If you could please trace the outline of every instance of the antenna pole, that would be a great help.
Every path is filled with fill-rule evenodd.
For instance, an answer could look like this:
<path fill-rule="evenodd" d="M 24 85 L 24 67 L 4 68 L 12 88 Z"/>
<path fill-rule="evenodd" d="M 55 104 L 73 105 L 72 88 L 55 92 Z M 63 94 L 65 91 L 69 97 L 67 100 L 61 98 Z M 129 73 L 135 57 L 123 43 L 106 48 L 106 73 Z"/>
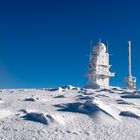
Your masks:
<path fill-rule="evenodd" d="M 108 40 L 107 42 L 107 54 L 108 52 Z"/>
<path fill-rule="evenodd" d="M 128 77 L 124 77 L 126 78 L 124 79 L 127 84 L 127 87 L 128 89 L 132 89 L 136 88 L 136 77 L 133 77 L 131 73 L 131 41 L 128 41 Z"/>
<path fill-rule="evenodd" d="M 131 41 L 128 41 L 128 73 L 130 77 L 132 76 L 131 73 Z"/>
<path fill-rule="evenodd" d="M 91 39 L 90 44 L 90 54 L 92 51 L 92 47 L 93 43 Z"/>
<path fill-rule="evenodd" d="M 99 43 L 101 43 L 101 38 L 99 38 Z"/>

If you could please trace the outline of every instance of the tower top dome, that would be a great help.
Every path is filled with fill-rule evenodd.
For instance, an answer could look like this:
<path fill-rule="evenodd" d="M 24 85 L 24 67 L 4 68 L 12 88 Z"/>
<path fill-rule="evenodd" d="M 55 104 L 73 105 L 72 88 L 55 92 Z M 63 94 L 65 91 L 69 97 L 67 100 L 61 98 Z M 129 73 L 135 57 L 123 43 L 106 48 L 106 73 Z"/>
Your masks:
<path fill-rule="evenodd" d="M 104 43 L 100 42 L 98 42 L 95 46 L 95 47 L 94 51 L 98 52 L 97 51 L 101 52 L 106 53 L 106 47 Z"/>

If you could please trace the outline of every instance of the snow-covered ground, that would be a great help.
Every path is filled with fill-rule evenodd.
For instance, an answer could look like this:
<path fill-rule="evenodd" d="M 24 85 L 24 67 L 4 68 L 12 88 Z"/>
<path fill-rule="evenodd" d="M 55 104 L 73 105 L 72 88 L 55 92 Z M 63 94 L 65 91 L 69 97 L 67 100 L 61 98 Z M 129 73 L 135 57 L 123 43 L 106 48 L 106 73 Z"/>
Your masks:
<path fill-rule="evenodd" d="M 140 140 L 140 91 L 138 90 L 128 91 L 130 90 L 122 89 L 117 87 L 113 87 L 109 89 L 96 89 L 90 90 L 82 89 L 70 86 L 66 86 L 53 89 L 8 89 L 0 90 L 0 140 Z"/>

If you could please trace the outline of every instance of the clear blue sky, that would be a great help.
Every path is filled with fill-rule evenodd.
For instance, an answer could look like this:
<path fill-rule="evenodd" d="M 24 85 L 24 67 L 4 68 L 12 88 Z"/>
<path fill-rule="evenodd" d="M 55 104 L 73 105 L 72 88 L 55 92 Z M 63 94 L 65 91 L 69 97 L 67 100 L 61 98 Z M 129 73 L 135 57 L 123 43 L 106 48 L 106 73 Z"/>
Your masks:
<path fill-rule="evenodd" d="M 111 79 L 111 85 L 124 86 L 123 79 L 127 74 L 127 40 L 132 40 L 132 74 L 137 77 L 137 84 L 140 88 L 140 20 L 140 2 L 137 0 L 130 0 L 126 1 L 120 0 L 48 0 L 0 0 L 0 88 L 13 88 L 42 87 L 55 87 L 70 84 L 77 86 L 84 86 L 87 80 L 85 75 L 88 70 L 87 66 L 88 64 L 88 56 L 90 49 L 90 40 L 96 43 L 100 37 L 105 44 L 109 40 L 109 52 L 112 54 L 110 60 L 112 66 L 111 70 L 116 72 L 116 77 Z"/>

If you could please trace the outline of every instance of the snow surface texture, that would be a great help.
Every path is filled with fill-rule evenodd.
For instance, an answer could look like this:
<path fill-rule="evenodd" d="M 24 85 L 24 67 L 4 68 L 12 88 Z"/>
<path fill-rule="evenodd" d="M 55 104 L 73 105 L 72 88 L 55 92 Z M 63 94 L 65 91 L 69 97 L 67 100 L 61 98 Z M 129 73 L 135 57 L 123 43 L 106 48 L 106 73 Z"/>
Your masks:
<path fill-rule="evenodd" d="M 122 89 L 117 87 L 113 87 L 109 89 L 81 89 L 76 87 L 70 86 L 58 87 L 60 88 L 50 89 L 5 89 L 0 91 L 0 140 L 140 140 L 140 91 L 138 90 L 128 91 L 130 90 Z"/>

